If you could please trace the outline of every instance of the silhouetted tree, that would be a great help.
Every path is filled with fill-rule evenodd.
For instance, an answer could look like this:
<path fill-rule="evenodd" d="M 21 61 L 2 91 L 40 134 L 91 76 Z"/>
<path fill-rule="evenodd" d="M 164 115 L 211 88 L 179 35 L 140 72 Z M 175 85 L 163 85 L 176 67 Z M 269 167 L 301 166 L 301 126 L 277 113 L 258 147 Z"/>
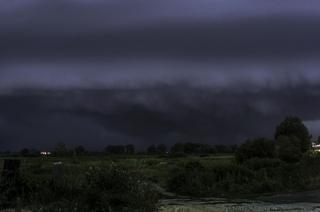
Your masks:
<path fill-rule="evenodd" d="M 38 156 L 40 155 L 40 151 L 33 148 L 25 148 L 20 151 L 20 155 L 25 156 L 30 156 L 35 157 L 33 156 Z"/>
<path fill-rule="evenodd" d="M 217 152 L 216 148 L 214 147 L 216 146 L 211 146 L 210 144 L 209 148 L 208 152 L 209 151 L 208 153 L 212 154 L 216 154 Z"/>
<path fill-rule="evenodd" d="M 238 145 L 234 144 L 236 145 L 231 145 L 230 147 L 231 153 L 235 153 L 237 151 L 238 147 Z"/>
<path fill-rule="evenodd" d="M 126 153 L 129 154 L 134 154 L 135 152 L 135 146 L 133 144 L 130 144 L 126 145 Z"/>
<path fill-rule="evenodd" d="M 292 136 L 291 137 L 285 136 L 281 136 L 277 138 L 277 154 L 280 159 L 286 162 L 290 163 L 297 162 L 301 159 L 302 155 L 301 150 L 299 147 L 301 142 L 298 137 Z"/>
<path fill-rule="evenodd" d="M 195 154 L 206 154 L 223 153 L 221 154 L 230 153 L 235 153 L 238 148 L 238 146 L 237 145 L 233 145 L 229 146 L 220 144 L 221 145 L 216 145 L 212 146 L 207 144 L 196 143 L 192 143 L 189 142 L 185 143 L 178 143 L 174 144 L 171 148 L 171 153 L 176 153 Z"/>
<path fill-rule="evenodd" d="M 226 145 L 219 144 L 214 146 L 218 154 L 219 153 L 231 153 L 232 151 L 231 152 L 231 147 L 226 146 Z"/>
<path fill-rule="evenodd" d="M 20 151 L 20 155 L 25 156 L 29 156 L 30 152 L 29 149 L 25 148 Z"/>
<path fill-rule="evenodd" d="M 275 142 L 271 140 L 269 140 L 265 138 L 256 138 L 258 139 L 248 140 L 239 147 L 235 155 L 238 162 L 243 162 L 252 158 L 274 158 L 275 156 Z"/>
<path fill-rule="evenodd" d="M 83 146 L 82 145 L 78 145 L 80 146 L 75 147 L 74 152 L 75 150 L 76 155 L 85 155 L 87 152 Z"/>
<path fill-rule="evenodd" d="M 166 145 L 162 144 L 159 144 L 157 147 L 157 152 L 161 154 L 162 154 L 166 153 L 167 149 Z"/>
<path fill-rule="evenodd" d="M 57 143 L 54 149 L 53 153 L 56 155 L 60 156 L 64 156 L 68 155 L 68 151 L 65 144 L 63 143 Z"/>
<path fill-rule="evenodd" d="M 294 137 L 293 136 L 299 139 L 300 143 L 298 145 L 302 153 L 303 153 L 310 149 L 311 141 L 310 143 L 311 136 L 308 130 L 300 118 L 296 117 L 288 117 L 283 121 L 276 127 L 275 137 L 276 141 L 280 136 Z"/>
<path fill-rule="evenodd" d="M 203 148 L 203 153 L 212 154 L 218 153 L 217 152 L 217 151 L 215 147 L 216 146 L 207 145 L 205 145 L 201 148 Z"/>
<path fill-rule="evenodd" d="M 185 143 L 184 146 L 184 152 L 189 154 L 192 153 L 200 153 L 201 144 L 195 143 Z"/>
<path fill-rule="evenodd" d="M 147 152 L 150 154 L 155 154 L 157 151 L 157 149 L 155 145 L 152 145 L 147 148 Z"/>
<path fill-rule="evenodd" d="M 178 143 L 174 144 L 171 148 L 171 152 L 174 153 L 184 153 L 185 152 L 184 145 L 183 143 Z"/>
<path fill-rule="evenodd" d="M 106 153 L 113 154 L 124 154 L 126 150 L 125 146 L 123 145 L 108 145 L 105 150 Z"/>

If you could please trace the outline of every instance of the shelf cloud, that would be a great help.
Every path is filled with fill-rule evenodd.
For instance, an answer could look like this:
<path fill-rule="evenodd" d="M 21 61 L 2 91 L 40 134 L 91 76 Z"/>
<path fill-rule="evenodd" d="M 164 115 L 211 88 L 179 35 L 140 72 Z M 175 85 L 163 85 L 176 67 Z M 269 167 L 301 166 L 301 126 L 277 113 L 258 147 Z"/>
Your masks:
<path fill-rule="evenodd" d="M 276 123 L 287 115 L 299 115 L 308 123 L 316 123 L 320 116 L 317 110 L 319 95 L 320 23 L 320 2 L 313 0 L 306 2 L 296 0 L 272 1 L 232 0 L 228 1 L 214 0 L 195 1 L 167 0 L 156 2 L 144 0 L 131 1 L 127 0 L 63 0 L 51 1 L 29 0 L 17 0 L 0 2 L 0 139 L 3 147 L 18 148 L 25 146 L 49 146 L 60 141 L 72 144 L 81 143 L 101 148 L 109 143 L 134 143 L 142 147 L 154 143 L 170 143 L 187 140 L 211 143 L 239 143 L 251 136 L 271 136 Z M 312 133 L 318 135 L 317 124 L 312 124 Z"/>

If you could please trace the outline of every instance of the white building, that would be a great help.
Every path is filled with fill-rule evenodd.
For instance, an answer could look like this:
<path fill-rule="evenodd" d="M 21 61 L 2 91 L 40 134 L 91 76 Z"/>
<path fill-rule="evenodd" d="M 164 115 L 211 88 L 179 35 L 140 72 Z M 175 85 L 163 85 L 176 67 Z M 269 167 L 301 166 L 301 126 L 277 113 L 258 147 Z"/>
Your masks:
<path fill-rule="evenodd" d="M 320 144 L 317 144 L 313 142 L 312 145 L 313 150 L 317 152 L 320 152 Z"/>
<path fill-rule="evenodd" d="M 39 153 L 44 156 L 51 155 L 51 152 L 48 152 L 44 151 Z"/>

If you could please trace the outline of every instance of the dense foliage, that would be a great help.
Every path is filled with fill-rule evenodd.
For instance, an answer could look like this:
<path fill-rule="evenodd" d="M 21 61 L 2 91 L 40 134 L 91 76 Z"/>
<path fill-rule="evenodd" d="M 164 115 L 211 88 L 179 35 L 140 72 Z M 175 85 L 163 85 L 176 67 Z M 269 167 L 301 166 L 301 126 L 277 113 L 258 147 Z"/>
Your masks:
<path fill-rule="evenodd" d="M 275 137 L 276 141 L 264 138 L 249 139 L 239 147 L 235 155 L 235 162 L 206 167 L 198 163 L 187 164 L 182 168 L 173 170 L 168 181 L 168 188 L 172 191 L 187 195 L 196 196 L 229 195 L 244 194 L 254 194 L 270 192 L 285 191 L 304 189 L 311 187 L 318 187 L 320 183 L 319 177 L 320 173 L 320 155 L 313 151 L 309 151 L 311 144 L 308 130 L 300 119 L 296 117 L 288 117 L 276 127 Z M 188 168 L 192 165 L 193 169 Z"/>
<path fill-rule="evenodd" d="M 301 158 L 303 153 L 301 150 L 301 148 L 299 148 L 301 143 L 300 139 L 294 136 L 289 137 L 287 136 L 279 136 L 277 139 L 277 154 L 280 159 L 286 162 L 291 163 L 298 162 Z"/>
<path fill-rule="evenodd" d="M 299 147 L 302 153 L 306 152 L 310 149 L 311 141 L 310 143 L 311 136 L 307 128 L 303 123 L 301 119 L 297 117 L 287 117 L 286 119 L 279 124 L 276 128 L 275 134 L 275 138 L 277 141 L 279 137 L 283 136 L 292 137 L 296 137 L 299 141 Z"/>
<path fill-rule="evenodd" d="M 60 143 L 56 145 L 53 156 L 39 158 L 34 155 L 36 151 L 24 149 L 19 153 L 25 159 L 29 156 L 33 156 L 24 161 L 24 167 L 21 172 L 10 178 L 2 176 L 0 183 L 0 209 L 15 206 L 20 204 L 32 210 L 39 211 L 120 211 L 142 211 L 156 211 L 159 194 L 165 195 L 165 190 L 177 194 L 195 197 L 214 196 L 234 196 L 241 197 L 248 195 L 320 188 L 320 153 L 310 150 L 310 134 L 300 119 L 293 117 L 288 117 L 276 128 L 275 140 L 263 138 L 249 139 L 240 146 L 210 145 L 194 143 L 175 143 L 169 152 L 164 144 L 150 146 L 147 150 L 147 154 L 137 154 L 133 145 L 108 145 L 103 153 L 94 154 L 90 153 L 81 146 L 77 146 L 72 150 L 68 150 L 65 145 Z M 57 159 L 63 162 L 55 163 Z"/>
<path fill-rule="evenodd" d="M 275 143 L 274 141 L 263 138 L 257 138 L 259 139 L 248 140 L 240 146 L 237 152 L 236 153 L 236 158 L 239 162 L 243 162 L 250 159 L 255 158 L 274 158 L 275 156 Z"/>
<path fill-rule="evenodd" d="M 320 184 L 320 154 L 309 153 L 298 163 L 287 163 L 279 159 L 261 158 L 253 158 L 248 160 L 241 164 L 233 162 L 208 166 L 195 162 L 187 163 L 184 167 L 173 169 L 168 180 L 168 190 L 184 195 L 195 196 L 232 196 L 243 197 L 243 195 L 255 195 L 265 193 L 283 192 L 288 191 L 319 188 Z"/>
<path fill-rule="evenodd" d="M 178 143 L 174 144 L 171 148 L 171 153 L 174 154 L 178 153 L 191 154 L 212 154 L 216 153 L 220 154 L 233 153 L 236 151 L 237 147 L 237 145 L 212 145 L 197 143 L 192 143 L 189 142 L 185 143 Z"/>
<path fill-rule="evenodd" d="M 12 180 L 2 179 L 0 183 L 0 208 L 15 206 L 18 196 L 24 204 L 36 211 L 63 211 L 67 212 L 72 211 L 100 211 L 143 211 L 147 212 L 157 210 L 158 194 L 149 183 L 137 173 L 115 165 L 111 165 L 106 167 L 88 167 L 83 169 L 83 174 L 77 175 L 72 175 L 71 173 L 67 175 L 48 177 L 44 175 L 35 175 L 29 172 L 16 177 Z"/>

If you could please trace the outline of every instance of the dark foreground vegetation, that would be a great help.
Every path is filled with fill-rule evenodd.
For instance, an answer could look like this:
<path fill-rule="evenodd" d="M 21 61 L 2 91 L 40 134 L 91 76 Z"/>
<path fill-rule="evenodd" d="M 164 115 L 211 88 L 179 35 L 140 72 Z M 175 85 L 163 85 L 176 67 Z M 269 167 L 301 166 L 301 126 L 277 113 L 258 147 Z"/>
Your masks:
<path fill-rule="evenodd" d="M 187 163 L 184 167 L 175 169 L 169 176 L 168 183 L 168 190 L 184 195 L 201 197 L 206 196 L 240 197 L 253 196 L 265 193 L 286 192 L 320 188 L 320 155 L 317 153 L 305 155 L 299 163 L 287 163 L 279 159 L 265 158 L 256 158 L 248 160 L 241 164 L 230 162 L 231 163 L 214 164 L 205 166 L 200 162 L 196 161 Z"/>
<path fill-rule="evenodd" d="M 254 195 L 263 193 L 284 192 L 298 190 L 320 188 L 320 154 L 310 149 L 311 145 L 309 132 L 300 119 L 296 117 L 288 117 L 276 128 L 274 140 L 263 138 L 248 140 L 240 146 L 236 152 L 234 162 L 211 165 L 206 166 L 197 161 L 187 163 L 183 168 L 178 168 L 172 172 L 168 181 L 168 189 L 180 194 L 195 196 L 225 196 Z"/>
<path fill-rule="evenodd" d="M 46 176 L 46 168 L 42 167 L 35 163 L 34 166 L 40 166 L 8 180 L 2 180 L 0 186 L 1 193 L 0 196 L 1 208 L 7 208 L 16 207 L 20 204 L 22 206 L 26 206 L 34 211 L 115 211 L 155 211 L 158 198 L 158 194 L 150 184 L 137 173 L 125 169 L 116 165 L 112 164 L 108 166 L 91 167 L 79 167 L 74 172 L 75 167 L 68 167 L 66 171 L 59 168 L 55 171 L 54 176 Z M 68 173 L 62 174 L 63 170 Z"/>
<path fill-rule="evenodd" d="M 22 161 L 19 171 L 9 172 L 3 171 L 0 183 L 0 208 L 22 207 L 37 211 L 156 211 L 158 207 L 158 199 L 166 195 L 164 190 L 180 195 L 195 197 L 206 197 L 210 196 L 223 197 L 249 197 L 261 194 L 295 191 L 320 188 L 320 154 L 311 149 L 311 137 L 307 129 L 299 118 L 293 117 L 287 117 L 276 129 L 274 139 L 259 138 L 248 140 L 239 147 L 218 145 L 214 146 L 192 143 L 178 143 L 172 146 L 170 150 L 164 145 L 151 145 L 145 153 L 136 153 L 134 145 L 116 145 L 108 146 L 103 153 L 90 153 L 81 146 L 77 147 L 72 151 L 66 149 L 65 145 L 59 143 L 51 156 L 39 157 L 36 151 L 24 149 L 18 154 L 10 154 L 3 157 Z"/>

